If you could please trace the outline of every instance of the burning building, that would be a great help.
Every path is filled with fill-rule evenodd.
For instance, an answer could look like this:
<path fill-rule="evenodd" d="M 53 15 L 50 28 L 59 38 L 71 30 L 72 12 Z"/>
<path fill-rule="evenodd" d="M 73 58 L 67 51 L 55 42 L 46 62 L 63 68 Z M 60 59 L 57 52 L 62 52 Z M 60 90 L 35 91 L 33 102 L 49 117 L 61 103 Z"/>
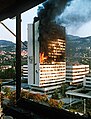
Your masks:
<path fill-rule="evenodd" d="M 40 22 L 39 20 L 35 20 L 33 25 L 28 24 L 28 35 L 29 33 L 28 42 L 28 84 L 32 85 L 31 86 L 31 89 L 34 90 L 39 91 L 43 93 L 49 93 L 55 90 L 56 89 L 60 88 L 62 83 L 65 81 L 66 64 L 65 57 L 65 43 L 66 45 L 65 38 L 65 28 L 62 26 L 58 26 L 57 24 L 53 23 L 49 24 L 48 29 L 44 29 L 49 31 L 46 31 L 46 33 L 42 32 L 42 28 L 40 33 L 39 29 L 40 30 L 39 26 Z"/>

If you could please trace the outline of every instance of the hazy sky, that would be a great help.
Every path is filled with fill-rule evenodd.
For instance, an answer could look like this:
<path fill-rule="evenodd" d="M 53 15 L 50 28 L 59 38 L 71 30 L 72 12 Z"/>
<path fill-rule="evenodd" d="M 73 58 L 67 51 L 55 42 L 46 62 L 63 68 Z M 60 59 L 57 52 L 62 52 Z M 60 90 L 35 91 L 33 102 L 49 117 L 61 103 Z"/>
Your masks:
<path fill-rule="evenodd" d="M 56 21 L 62 23 L 62 26 L 63 24 L 66 28 L 68 34 L 76 35 L 79 36 L 83 37 L 90 36 L 91 34 L 91 0 L 70 0 L 72 1 L 68 2 L 68 4 L 64 10 L 64 12 L 58 16 L 56 17 Z"/>
<path fill-rule="evenodd" d="M 27 24 L 32 23 L 33 23 L 33 19 L 36 15 L 37 17 L 37 12 L 38 6 L 35 7 L 21 14 L 22 21 L 21 24 L 21 31 L 22 29 L 21 34 L 21 39 L 22 41 L 26 41 L 27 39 Z M 14 42 L 16 42 L 16 40 L 14 36 L 1 24 L 0 25 L 0 40 L 4 39 L 2 40 L 8 40 Z M 12 33 L 13 31 L 16 35 L 16 19 L 7 19 L 1 22 L 3 22 L 11 31 L 12 29 Z"/>
<path fill-rule="evenodd" d="M 77 36 L 84 37 L 91 36 L 91 0 L 73 0 L 69 2 L 68 3 L 63 13 L 56 17 L 56 22 L 61 23 L 66 27 L 66 30 L 67 34 L 75 35 Z M 27 39 L 27 24 L 32 23 L 33 23 L 33 19 L 36 15 L 37 17 L 37 12 L 38 6 L 35 7 L 27 11 L 21 15 L 22 17 L 22 41 L 28 40 Z M 0 24 L 0 39 L 2 39 L 9 40 L 14 42 L 16 41 L 14 36 L 6 29 Z M 16 35 L 15 31 L 16 33 L 16 22 L 15 24 L 16 20 L 14 19 L 6 19 L 8 20 L 4 20 L 3 23 L 9 27 Z"/>

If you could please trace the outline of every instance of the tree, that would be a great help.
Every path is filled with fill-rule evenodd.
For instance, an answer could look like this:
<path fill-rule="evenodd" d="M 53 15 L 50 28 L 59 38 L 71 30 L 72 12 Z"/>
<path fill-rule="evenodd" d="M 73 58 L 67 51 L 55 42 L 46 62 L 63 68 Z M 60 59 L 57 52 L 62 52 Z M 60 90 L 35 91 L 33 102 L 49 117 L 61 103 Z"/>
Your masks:
<path fill-rule="evenodd" d="M 63 97 L 65 96 L 65 92 L 67 91 L 68 84 L 62 84 L 61 89 L 60 87 L 60 92 Z"/>
<path fill-rule="evenodd" d="M 59 95 L 58 90 L 57 88 L 52 95 L 52 98 L 55 99 L 59 99 Z"/>
<path fill-rule="evenodd" d="M 0 78 L 5 79 L 9 79 L 13 78 L 14 80 L 15 76 L 15 69 L 11 68 L 3 70 L 0 70 Z"/>
<path fill-rule="evenodd" d="M 48 100 L 48 104 L 52 107 L 61 108 L 62 107 L 64 103 L 62 101 L 58 102 L 57 100 L 51 98 Z"/>

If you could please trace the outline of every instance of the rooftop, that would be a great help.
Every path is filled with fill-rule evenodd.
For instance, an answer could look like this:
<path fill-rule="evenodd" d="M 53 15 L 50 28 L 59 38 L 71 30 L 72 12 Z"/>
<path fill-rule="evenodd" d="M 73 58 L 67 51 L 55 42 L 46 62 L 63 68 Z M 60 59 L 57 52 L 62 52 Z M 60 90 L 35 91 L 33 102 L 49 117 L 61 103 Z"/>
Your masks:
<path fill-rule="evenodd" d="M 85 88 L 86 89 L 82 88 L 78 88 L 80 89 L 70 90 L 69 90 L 65 93 L 68 95 L 70 95 L 80 97 L 87 98 L 91 99 L 91 89 L 89 89 L 89 90 Z"/>

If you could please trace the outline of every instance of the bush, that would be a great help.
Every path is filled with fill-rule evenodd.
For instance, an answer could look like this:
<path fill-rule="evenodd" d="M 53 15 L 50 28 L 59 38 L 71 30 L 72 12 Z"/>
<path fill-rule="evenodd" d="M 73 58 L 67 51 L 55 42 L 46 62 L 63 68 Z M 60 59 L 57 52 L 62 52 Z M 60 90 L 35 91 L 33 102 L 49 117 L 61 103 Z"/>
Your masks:
<path fill-rule="evenodd" d="M 48 101 L 48 104 L 52 107 L 61 108 L 62 107 L 64 103 L 61 101 L 59 102 L 54 99 L 50 98 Z"/>
<path fill-rule="evenodd" d="M 23 91 L 22 89 L 20 96 L 20 98 L 32 99 L 32 100 L 37 102 L 40 103 L 40 102 L 44 104 L 48 105 L 52 107 L 61 108 L 63 106 L 63 102 L 61 101 L 58 102 L 57 100 L 50 98 L 49 100 L 46 94 L 44 94 L 42 95 L 38 93 L 36 94 L 32 93 L 28 91 Z M 16 102 L 16 91 L 11 91 L 9 87 L 8 89 L 7 87 L 3 90 L 5 93 L 5 95 L 4 96 L 8 98 L 9 100 L 10 98 L 10 103 L 13 104 L 17 103 Z"/>

